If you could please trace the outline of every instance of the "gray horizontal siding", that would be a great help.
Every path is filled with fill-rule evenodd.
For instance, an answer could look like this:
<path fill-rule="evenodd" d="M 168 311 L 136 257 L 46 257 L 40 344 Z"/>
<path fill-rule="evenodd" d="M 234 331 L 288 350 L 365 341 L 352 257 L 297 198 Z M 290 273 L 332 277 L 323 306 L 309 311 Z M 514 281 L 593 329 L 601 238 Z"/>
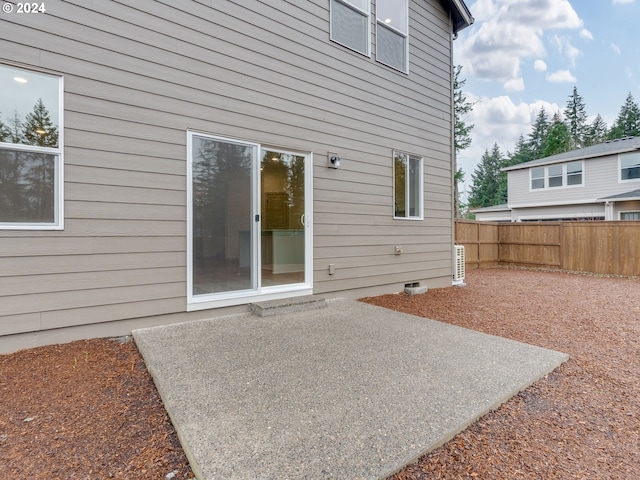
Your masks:
<path fill-rule="evenodd" d="M 404 75 L 329 41 L 329 1 L 321 0 L 305 2 L 227 1 L 200 2 L 136 1 L 93 2 L 52 0 L 46 15 L 5 16 L 0 31 L 0 59 L 63 74 L 65 79 L 65 230 L 58 232 L 0 231 L 0 334 L 112 321 L 147 315 L 181 314 L 186 308 L 186 129 L 314 153 L 314 250 L 315 290 L 325 292 L 395 285 L 417 280 L 441 283 L 451 275 L 451 58 L 448 15 L 437 0 L 411 1 L 410 38 L 410 75 Z M 420 222 L 392 220 L 392 157 L 393 148 L 425 157 L 425 220 Z M 343 159 L 341 170 L 326 169 L 326 152 L 337 152 Z M 337 273 L 330 277 L 325 272 L 328 263 L 336 263 Z M 393 255 L 393 245 L 403 245 L 405 254 Z"/>

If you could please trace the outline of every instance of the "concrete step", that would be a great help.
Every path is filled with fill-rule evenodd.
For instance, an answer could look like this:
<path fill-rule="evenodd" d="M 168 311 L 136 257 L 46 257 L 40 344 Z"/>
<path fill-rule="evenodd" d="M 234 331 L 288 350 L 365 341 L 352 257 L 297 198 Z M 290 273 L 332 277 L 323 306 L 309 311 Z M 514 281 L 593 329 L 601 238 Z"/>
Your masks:
<path fill-rule="evenodd" d="M 255 303 L 251 303 L 251 309 L 254 315 L 261 317 L 267 317 L 277 315 L 325 308 L 327 305 L 325 298 L 314 295 L 308 295 L 306 296 L 294 297 Z"/>

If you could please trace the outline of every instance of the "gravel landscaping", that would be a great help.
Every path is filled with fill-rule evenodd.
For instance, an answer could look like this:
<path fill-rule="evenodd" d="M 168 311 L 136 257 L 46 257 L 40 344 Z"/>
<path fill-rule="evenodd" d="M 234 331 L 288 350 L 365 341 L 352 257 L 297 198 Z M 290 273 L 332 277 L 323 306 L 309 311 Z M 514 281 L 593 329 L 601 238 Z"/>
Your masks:
<path fill-rule="evenodd" d="M 467 286 L 430 290 L 426 294 L 411 296 L 399 294 L 362 299 L 369 303 L 568 353 L 572 357 L 566 364 L 484 417 L 442 447 L 424 456 L 388 480 L 456 479 L 640 479 L 640 279 L 615 278 L 529 270 L 489 269 L 467 271 Z M 31 349 L 0 356 L 0 460 L 6 478 L 50 479 L 54 478 L 185 479 L 193 476 L 175 433 L 137 349 L 131 339 L 96 339 Z"/>

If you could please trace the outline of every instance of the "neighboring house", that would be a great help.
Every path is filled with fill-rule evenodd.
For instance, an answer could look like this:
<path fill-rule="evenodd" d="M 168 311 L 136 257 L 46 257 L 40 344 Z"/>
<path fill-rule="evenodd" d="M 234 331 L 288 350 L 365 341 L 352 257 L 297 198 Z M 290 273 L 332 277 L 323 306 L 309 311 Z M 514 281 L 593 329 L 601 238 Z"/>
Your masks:
<path fill-rule="evenodd" d="M 75 338 L 125 334 L 140 326 L 197 319 L 246 310 L 251 302 L 310 294 L 357 296 L 398 291 L 414 281 L 430 287 L 451 285 L 453 232 L 452 43 L 456 33 L 473 21 L 462 0 L 382 0 L 164 1 L 136 0 L 91 2 L 51 0 L 40 4 L 10 4 L 0 18 L 0 145 L 0 351 Z"/>
<path fill-rule="evenodd" d="M 629 137 L 596 145 L 505 168 L 508 175 L 508 204 L 472 210 L 477 220 L 490 221 L 593 220 L 640 220 L 640 137 Z"/>

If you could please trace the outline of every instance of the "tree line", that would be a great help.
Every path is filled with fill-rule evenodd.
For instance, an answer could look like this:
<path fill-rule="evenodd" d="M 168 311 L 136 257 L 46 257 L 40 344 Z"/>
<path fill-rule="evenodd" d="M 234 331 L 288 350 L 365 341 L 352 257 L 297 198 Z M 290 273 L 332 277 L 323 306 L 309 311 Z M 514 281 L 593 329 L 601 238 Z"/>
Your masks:
<path fill-rule="evenodd" d="M 512 152 L 503 153 L 496 142 L 491 149 L 486 149 L 471 177 L 472 183 L 469 193 L 467 205 L 463 205 L 460 210 L 466 210 L 468 216 L 468 209 L 499 205 L 507 202 L 507 173 L 500 170 L 503 168 L 589 146 L 611 140 L 640 135 L 640 108 L 630 92 L 610 128 L 599 114 L 589 123 L 585 103 L 575 85 L 563 112 L 555 112 L 550 118 L 548 112 L 542 107 L 536 117 L 527 136 L 521 134 Z M 461 172 L 457 173 L 457 180 L 461 179 Z M 465 100 L 468 107 L 469 102 Z"/>

